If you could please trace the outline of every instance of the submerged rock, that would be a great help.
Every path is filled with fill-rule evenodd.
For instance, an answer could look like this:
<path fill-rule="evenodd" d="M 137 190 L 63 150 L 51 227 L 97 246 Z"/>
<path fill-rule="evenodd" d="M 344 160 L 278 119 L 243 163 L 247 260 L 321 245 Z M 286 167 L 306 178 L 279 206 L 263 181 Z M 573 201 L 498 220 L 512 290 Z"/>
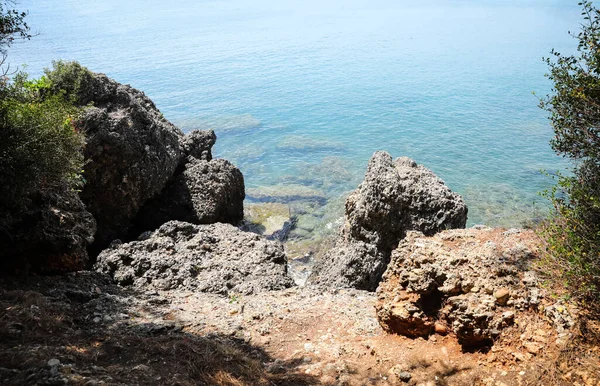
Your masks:
<path fill-rule="evenodd" d="M 390 253 L 409 230 L 417 230 L 429 235 L 449 228 L 464 228 L 467 220 L 467 208 L 460 195 L 453 192 L 430 170 L 405 157 L 394 160 L 388 153 L 380 151 L 375 153 L 369 162 L 365 178 L 358 188 L 348 196 L 346 202 L 345 221 L 334 247 L 318 261 L 309 281 L 313 283 L 336 287 L 349 287 L 374 291 L 389 261 Z"/>
<path fill-rule="evenodd" d="M 242 231 L 228 224 L 195 225 L 177 221 L 172 221 L 163 225 L 156 231 L 143 236 L 140 240 L 124 244 L 114 243 L 99 255 L 95 268 L 100 272 L 110 274 L 120 285 L 130 285 L 143 289 L 151 287 L 164 290 L 183 288 L 221 294 L 249 294 L 269 290 L 276 290 L 294 286 L 293 280 L 287 275 L 287 260 L 281 243 L 269 241 L 258 235 Z"/>
<path fill-rule="evenodd" d="M 290 232 L 294 228 L 296 221 L 296 216 L 292 215 L 290 207 L 287 205 L 279 203 L 260 203 L 247 205 L 244 209 L 244 223 L 241 229 L 260 234 L 267 238 L 281 241 L 285 241 Z"/>
<path fill-rule="evenodd" d="M 18 214 L 16 222 L 11 224 L 10 229 L 3 229 L 0 233 L 0 263 L 2 274 L 8 274 L 34 272 L 43 274 L 69 272 L 84 269 L 88 258 L 86 247 L 92 242 L 97 227 L 93 217 L 86 209 L 76 192 L 67 186 L 60 186 L 51 189 L 36 193 L 33 197 L 28 209 Z"/>
<path fill-rule="evenodd" d="M 376 306 L 378 319 L 385 330 L 410 337 L 425 337 L 446 326 L 457 336 L 459 343 L 468 348 L 491 345 L 504 329 L 513 324 L 516 312 L 529 309 L 536 310 L 541 300 L 541 294 L 537 286 L 536 274 L 529 269 L 529 263 L 537 251 L 538 239 L 533 231 L 507 232 L 497 229 L 467 229 L 441 232 L 430 238 L 418 232 L 410 232 L 393 252 L 390 263 L 377 290 L 379 300 Z"/>
<path fill-rule="evenodd" d="M 296 184 L 282 185 L 263 186 L 258 188 L 249 188 L 247 191 L 247 197 L 256 202 L 272 202 L 285 203 L 309 201 L 313 201 L 321 204 L 325 204 L 327 200 L 325 193 L 319 190 L 311 188 L 307 186 Z"/>

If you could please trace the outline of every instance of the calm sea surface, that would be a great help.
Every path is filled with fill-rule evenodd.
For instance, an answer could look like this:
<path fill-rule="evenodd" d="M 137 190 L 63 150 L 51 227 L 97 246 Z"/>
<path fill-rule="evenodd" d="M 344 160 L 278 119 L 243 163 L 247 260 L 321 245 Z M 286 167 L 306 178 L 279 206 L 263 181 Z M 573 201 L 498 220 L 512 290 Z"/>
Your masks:
<path fill-rule="evenodd" d="M 310 208 L 300 220 L 300 232 L 307 236 L 330 228 L 342 211 L 344 195 L 361 181 L 368 160 L 375 150 L 388 150 L 394 157 L 409 156 L 433 170 L 468 201 L 470 224 L 515 226 L 546 213 L 545 201 L 536 194 L 553 183 L 540 170 L 556 171 L 568 165 L 548 147 L 552 132 L 544 112 L 537 107 L 538 97 L 548 93 L 551 85 L 544 75 L 547 66 L 541 61 L 553 47 L 563 52 L 573 52 L 576 43 L 566 32 L 577 30 L 580 17 L 577 1 L 557 0 L 368 0 L 290 1 L 108 0 L 20 0 L 19 7 L 31 11 L 27 21 L 39 35 L 28 42 L 15 45 L 8 54 L 12 65 L 27 63 L 27 72 L 36 76 L 55 59 L 76 60 L 93 70 L 140 89 L 152 98 L 166 117 L 183 129 L 214 128 L 218 137 L 215 154 L 234 162 L 244 173 L 250 197 L 285 191 L 292 195 L 322 195 L 328 200 L 304 205 Z"/>

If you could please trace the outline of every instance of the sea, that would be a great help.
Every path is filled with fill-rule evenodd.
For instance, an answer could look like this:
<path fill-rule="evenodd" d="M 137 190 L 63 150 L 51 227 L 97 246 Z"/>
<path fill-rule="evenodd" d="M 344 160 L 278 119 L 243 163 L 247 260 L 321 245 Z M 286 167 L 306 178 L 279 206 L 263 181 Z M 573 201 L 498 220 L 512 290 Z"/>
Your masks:
<path fill-rule="evenodd" d="M 569 169 L 569 162 L 553 152 L 549 144 L 553 134 L 546 112 L 538 108 L 539 100 L 551 92 L 552 84 L 545 76 L 549 67 L 543 60 L 553 48 L 567 54 L 576 52 L 576 40 L 569 33 L 577 33 L 582 17 L 576 0 L 213 0 L 19 0 L 15 7 L 29 11 L 26 19 L 35 35 L 30 41 L 17 42 L 9 51 L 8 62 L 37 77 L 56 60 L 75 60 L 91 69 L 146 92 L 165 116 L 183 130 L 214 129 L 219 138 L 212 154 L 235 163 L 244 174 L 249 204 L 255 201 L 277 201 L 289 205 L 299 216 L 296 238 L 315 239 L 334 231 L 340 223 L 346 195 L 362 181 L 368 160 L 376 150 L 385 150 L 394 157 L 407 156 L 433 170 L 451 189 L 461 194 L 469 207 L 469 224 L 514 227 L 534 223 L 549 213 L 549 203 L 539 193 L 554 185 L 552 174 Z"/>

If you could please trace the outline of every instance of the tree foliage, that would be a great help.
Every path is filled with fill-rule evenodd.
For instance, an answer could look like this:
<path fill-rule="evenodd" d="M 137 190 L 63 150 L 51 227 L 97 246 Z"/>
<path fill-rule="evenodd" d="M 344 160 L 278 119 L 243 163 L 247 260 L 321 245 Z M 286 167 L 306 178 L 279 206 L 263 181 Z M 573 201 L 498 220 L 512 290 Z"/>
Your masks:
<path fill-rule="evenodd" d="M 18 73 L 11 78 L 6 69 L 0 72 L 0 182 L 0 231 L 10 233 L 11 225 L 29 205 L 32 195 L 44 192 L 59 186 L 77 189 L 83 181 L 81 175 L 83 164 L 82 148 L 84 143 L 83 135 L 77 131 L 76 119 L 80 111 L 66 95 L 64 91 L 58 90 L 49 77 L 45 76 L 31 81 L 25 73 Z M 17 39 L 30 39 L 29 27 L 25 21 L 27 13 L 13 9 L 15 2 L 11 0 L 0 0 L 0 65 L 5 61 L 7 48 Z"/>
<path fill-rule="evenodd" d="M 27 23 L 25 22 L 26 12 L 21 11 L 11 8 L 15 5 L 15 1 L 9 0 L 0 0 L 0 53 L 5 54 L 8 47 L 17 39 L 30 39 L 31 35 L 29 33 L 30 29 Z"/>
<path fill-rule="evenodd" d="M 546 223 L 543 233 L 547 240 L 550 254 L 561 264 L 564 273 L 573 293 L 583 299 L 596 302 L 600 299 L 600 10 L 596 9 L 590 1 L 583 1 L 578 4 L 582 7 L 583 20 L 580 33 L 573 35 L 578 41 L 577 53 L 573 55 L 564 55 L 553 50 L 551 58 L 546 59 L 550 71 L 547 76 L 553 83 L 552 92 L 541 103 L 541 107 L 550 112 L 550 121 L 555 134 L 551 142 L 553 148 L 558 154 L 573 160 L 572 175 L 558 175 L 558 185 L 549 193 L 555 208 L 554 218 Z"/>
<path fill-rule="evenodd" d="M 66 182 L 76 189 L 81 183 L 83 137 L 77 130 L 75 123 L 79 110 L 61 94 L 51 93 L 51 84 L 46 76 L 36 80 L 29 80 L 25 74 L 19 73 L 12 81 L 0 89 L 0 181 L 4 181 L 0 186 L 0 209 L 17 209 L 26 204 L 28 195 L 34 192 L 51 188 Z"/>

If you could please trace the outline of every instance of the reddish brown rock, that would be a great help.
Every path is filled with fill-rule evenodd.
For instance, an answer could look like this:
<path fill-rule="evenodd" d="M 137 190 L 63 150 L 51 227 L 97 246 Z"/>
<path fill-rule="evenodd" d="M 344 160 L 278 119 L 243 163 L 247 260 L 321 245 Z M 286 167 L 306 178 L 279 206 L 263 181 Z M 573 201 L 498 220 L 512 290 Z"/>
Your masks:
<path fill-rule="evenodd" d="M 391 260 L 377 291 L 379 300 L 376 306 L 379 322 L 386 331 L 412 337 L 425 337 L 435 332 L 440 333 L 453 332 L 464 347 L 490 346 L 501 333 L 503 329 L 514 323 L 516 313 L 526 309 L 537 310 L 542 295 L 536 285 L 536 274 L 528 267 L 537 250 L 538 239 L 533 231 L 504 231 L 500 229 L 459 229 L 441 232 L 430 238 L 418 232 L 409 232 L 406 237 L 393 252 Z"/>

